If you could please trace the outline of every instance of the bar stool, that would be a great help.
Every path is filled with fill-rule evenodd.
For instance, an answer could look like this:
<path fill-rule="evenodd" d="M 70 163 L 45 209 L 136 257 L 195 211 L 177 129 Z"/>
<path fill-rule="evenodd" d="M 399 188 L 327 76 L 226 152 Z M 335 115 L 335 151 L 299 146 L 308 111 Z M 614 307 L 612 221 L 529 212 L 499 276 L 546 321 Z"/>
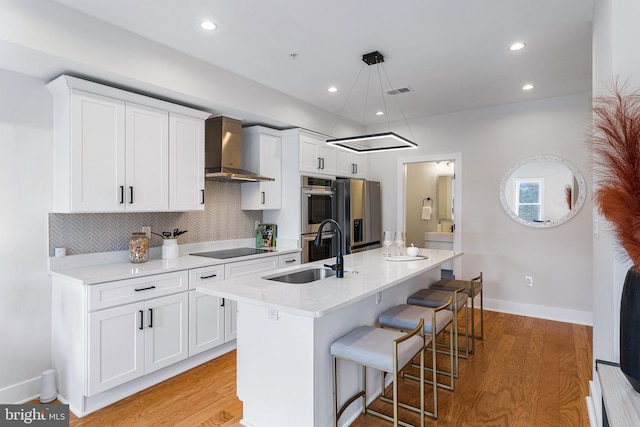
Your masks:
<path fill-rule="evenodd" d="M 363 326 L 359 327 L 332 343 L 330 349 L 333 361 L 333 386 L 335 425 L 337 427 L 339 418 L 349 405 L 361 397 L 363 398 L 363 408 L 362 413 L 369 413 L 391 422 L 395 427 L 399 425 L 413 427 L 412 425 L 398 419 L 398 406 L 420 413 L 420 426 L 424 427 L 424 417 L 425 413 L 424 402 L 424 355 L 425 339 L 423 331 L 425 322 L 421 321 L 416 328 L 406 334 L 402 332 L 370 326 Z M 371 409 L 367 408 L 366 383 L 366 376 L 367 366 L 385 373 L 393 373 L 393 417 Z M 420 387 L 420 408 L 398 402 L 398 373 L 420 353 L 421 376 Z M 338 410 L 337 393 L 337 363 L 339 359 L 362 365 L 362 390 L 350 397 Z M 384 373 L 383 376 L 383 386 L 382 393 L 384 393 Z"/>
<path fill-rule="evenodd" d="M 413 305 L 402 304 L 391 308 L 378 317 L 378 322 L 381 327 L 385 327 L 397 329 L 404 331 L 412 330 L 422 319 L 424 322 L 424 332 L 426 339 L 430 337 L 432 354 L 432 369 L 426 368 L 424 369 L 449 377 L 449 384 L 443 383 L 437 383 L 438 386 L 450 390 L 454 390 L 454 364 L 455 352 L 453 336 L 453 331 L 449 335 L 449 358 L 450 364 L 448 372 L 437 369 L 436 358 L 436 337 L 449 326 L 453 329 L 453 316 L 452 311 L 447 309 L 452 303 L 451 296 L 446 303 L 436 308 L 430 308 Z M 414 379 L 418 378 L 407 373 L 403 373 L 404 376 Z M 434 393 L 434 407 L 437 407 L 436 395 Z M 431 383 L 428 379 L 424 382 Z M 435 412 L 437 418 L 437 409 Z"/>
<path fill-rule="evenodd" d="M 455 377 L 457 378 L 459 374 L 459 358 L 469 358 L 469 342 L 468 323 L 467 294 L 464 292 L 451 292 L 426 288 L 418 291 L 408 297 L 406 304 L 432 308 L 436 308 L 444 304 L 450 298 L 454 299 L 449 308 L 453 313 L 453 329 L 455 348 Z M 465 309 L 464 313 L 465 325 L 464 329 L 465 343 L 465 347 L 461 349 L 458 341 L 459 332 L 458 319 L 458 315 L 463 306 Z"/>
<path fill-rule="evenodd" d="M 469 298 L 471 298 L 471 329 L 472 347 L 471 352 L 475 353 L 475 339 L 483 340 L 484 336 L 484 321 L 483 298 L 483 274 L 481 271 L 478 276 L 473 278 L 468 281 L 451 279 L 443 279 L 433 284 L 429 287 L 430 289 L 443 290 L 452 292 L 457 291 L 463 291 L 467 293 Z M 480 335 L 476 335 L 475 330 L 475 297 L 480 294 Z"/>

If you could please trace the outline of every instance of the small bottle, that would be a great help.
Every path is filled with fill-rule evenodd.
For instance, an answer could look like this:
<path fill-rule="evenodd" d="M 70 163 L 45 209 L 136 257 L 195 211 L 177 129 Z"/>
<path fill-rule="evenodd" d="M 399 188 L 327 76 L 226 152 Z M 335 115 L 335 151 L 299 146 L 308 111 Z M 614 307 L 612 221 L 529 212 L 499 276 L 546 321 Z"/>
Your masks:
<path fill-rule="evenodd" d="M 148 239 L 145 232 L 133 232 L 131 237 L 129 241 L 129 258 L 131 262 L 136 263 L 142 263 L 148 261 Z"/>

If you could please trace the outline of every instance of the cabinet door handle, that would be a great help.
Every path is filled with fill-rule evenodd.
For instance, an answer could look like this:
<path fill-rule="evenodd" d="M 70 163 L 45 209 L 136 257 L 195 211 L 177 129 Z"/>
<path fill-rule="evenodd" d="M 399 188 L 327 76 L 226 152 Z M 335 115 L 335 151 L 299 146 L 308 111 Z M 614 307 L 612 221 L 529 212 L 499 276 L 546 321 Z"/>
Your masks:
<path fill-rule="evenodd" d="M 143 320 L 144 313 L 143 310 L 139 310 L 140 318 L 139 329 L 142 330 L 143 330 L 144 326 L 143 325 L 144 318 Z"/>
<path fill-rule="evenodd" d="M 201 204 L 205 204 L 205 191 L 203 188 L 201 191 L 201 196 L 202 196 L 201 200 Z"/>
<path fill-rule="evenodd" d="M 265 192 L 263 192 L 265 191 L 261 192 L 260 201 L 260 203 L 264 205 L 265 203 Z"/>
<path fill-rule="evenodd" d="M 211 278 L 217 277 L 217 274 L 210 274 L 212 275 L 204 276 L 200 276 L 200 280 L 203 280 Z"/>
<path fill-rule="evenodd" d="M 357 175 L 358 171 L 358 165 L 356 164 L 354 164 L 355 172 Z"/>
<path fill-rule="evenodd" d="M 129 187 L 130 193 L 130 202 L 128 203 L 133 204 L 133 186 L 131 186 Z"/>
<path fill-rule="evenodd" d="M 321 164 L 322 166 L 322 161 L 321 157 L 318 157 L 317 160 L 318 160 L 318 164 L 317 169 L 322 169 Z"/>
<path fill-rule="evenodd" d="M 223 307 L 225 306 L 225 298 L 221 298 L 221 302 L 220 306 Z"/>
<path fill-rule="evenodd" d="M 321 169 L 324 169 L 325 167 L 325 165 L 324 158 L 321 158 Z"/>
<path fill-rule="evenodd" d="M 296 261 L 295 259 L 291 259 L 289 260 L 285 260 L 286 265 L 287 264 L 292 263 Z"/>
<path fill-rule="evenodd" d="M 149 290 L 154 289 L 157 287 L 154 285 L 151 286 L 143 288 L 135 288 L 134 290 L 137 292 Z"/>
<path fill-rule="evenodd" d="M 149 308 L 149 323 L 148 327 L 151 328 L 153 327 L 153 309 L 151 308 Z"/>
<path fill-rule="evenodd" d="M 120 186 L 119 189 L 120 187 L 120 204 L 123 204 L 124 202 L 124 186 Z"/>

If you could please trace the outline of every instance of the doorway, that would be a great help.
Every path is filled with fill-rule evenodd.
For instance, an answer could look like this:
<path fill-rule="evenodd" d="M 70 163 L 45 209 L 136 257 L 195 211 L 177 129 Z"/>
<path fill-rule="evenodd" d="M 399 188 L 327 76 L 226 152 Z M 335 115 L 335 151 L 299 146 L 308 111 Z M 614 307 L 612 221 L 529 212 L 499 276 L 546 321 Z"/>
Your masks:
<path fill-rule="evenodd" d="M 462 252 L 462 176 L 462 153 L 447 154 L 424 156 L 398 159 L 398 196 L 397 227 L 406 232 L 407 245 L 437 249 L 446 249 Z M 452 262 L 443 265 L 443 276 L 459 275 L 462 267 L 460 256 Z"/>

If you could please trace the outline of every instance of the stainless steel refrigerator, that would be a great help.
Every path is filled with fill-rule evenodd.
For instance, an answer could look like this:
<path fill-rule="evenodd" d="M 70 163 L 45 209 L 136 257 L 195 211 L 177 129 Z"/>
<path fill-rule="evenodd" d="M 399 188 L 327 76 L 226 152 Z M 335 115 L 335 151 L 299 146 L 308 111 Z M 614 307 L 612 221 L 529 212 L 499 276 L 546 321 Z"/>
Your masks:
<path fill-rule="evenodd" d="M 338 178 L 334 181 L 334 189 L 336 197 L 335 219 L 340 225 L 343 232 L 343 252 L 347 254 L 380 247 L 382 222 L 381 221 L 381 206 L 380 183 L 375 181 L 368 181 L 360 179 Z"/>

